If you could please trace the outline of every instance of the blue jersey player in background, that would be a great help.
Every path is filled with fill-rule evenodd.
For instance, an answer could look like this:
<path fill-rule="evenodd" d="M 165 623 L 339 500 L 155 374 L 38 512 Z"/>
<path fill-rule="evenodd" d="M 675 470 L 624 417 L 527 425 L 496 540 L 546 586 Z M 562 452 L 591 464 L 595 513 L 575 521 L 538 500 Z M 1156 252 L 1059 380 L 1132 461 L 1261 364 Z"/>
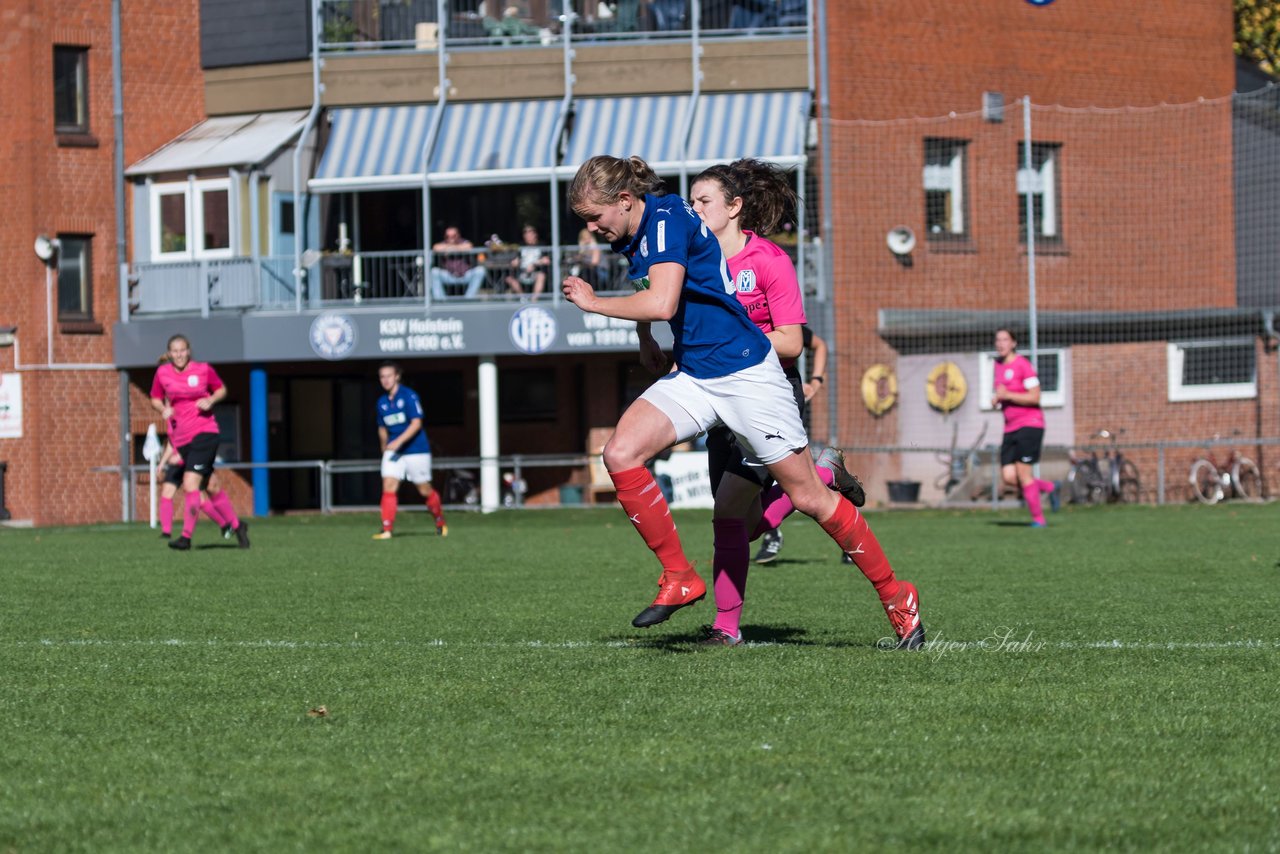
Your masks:
<path fill-rule="evenodd" d="M 686 558 L 668 506 L 645 463 L 661 451 L 721 424 L 732 430 L 745 454 L 766 468 L 799 510 L 815 519 L 847 554 L 860 551 L 856 510 L 846 498 L 826 488 L 816 472 L 792 390 L 767 336 L 751 321 L 739 300 L 718 240 L 683 198 L 663 195 L 661 178 L 639 157 L 594 156 L 580 167 L 568 191 L 570 207 L 629 261 L 635 294 L 601 298 L 583 278 L 568 276 L 561 285 L 564 296 L 584 311 L 637 322 L 642 362 L 657 374 L 666 369 L 668 361 L 649 331 L 652 321 L 668 321 L 674 337 L 674 369 L 665 373 L 625 410 L 602 455 L 624 511 L 662 565 L 658 597 L 632 621 L 638 628 L 656 624 L 705 597 L 706 585 Z M 915 587 L 897 583 L 885 607 L 902 648 L 919 648 L 925 643 Z"/>
<path fill-rule="evenodd" d="M 430 444 L 423 425 L 424 414 L 420 398 L 413 390 L 401 385 L 401 368 L 396 362 L 385 362 L 378 369 L 379 382 L 385 393 L 377 401 L 378 433 L 382 452 L 381 471 L 383 490 L 380 504 L 382 523 L 380 532 L 374 535 L 374 539 L 386 540 L 392 537 L 398 505 L 398 488 L 407 479 L 414 484 L 434 518 L 437 532 L 441 536 L 446 536 L 448 532 L 439 495 L 432 487 L 432 462 Z"/>

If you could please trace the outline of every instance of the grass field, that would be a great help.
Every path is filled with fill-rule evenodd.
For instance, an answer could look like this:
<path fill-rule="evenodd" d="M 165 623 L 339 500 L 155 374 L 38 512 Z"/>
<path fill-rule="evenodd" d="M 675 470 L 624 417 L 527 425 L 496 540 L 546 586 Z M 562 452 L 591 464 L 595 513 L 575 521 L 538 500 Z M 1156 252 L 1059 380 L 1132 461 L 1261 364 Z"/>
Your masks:
<path fill-rule="evenodd" d="M 916 654 L 877 649 L 889 626 L 868 584 L 839 558 L 817 526 L 797 516 L 786 522 L 783 558 L 752 573 L 741 648 L 706 649 L 692 643 L 715 611 L 707 601 L 648 631 L 629 626 L 656 590 L 656 564 L 619 509 L 452 515 L 450 538 L 434 538 L 424 513 L 402 519 L 403 537 L 374 543 L 372 516 L 254 520 L 250 552 L 213 538 L 206 520 L 191 553 L 173 553 L 144 525 L 0 531 L 0 852 L 151 850 L 769 851 L 1138 849 L 1263 851 L 1280 849 L 1280 592 L 1280 506 L 1076 508 L 1051 517 L 1049 530 L 1027 530 L 1022 513 L 886 512 L 869 516 L 900 576 L 918 583 L 932 647 Z M 690 556 L 708 564 L 712 545 L 708 514 L 677 514 Z"/>

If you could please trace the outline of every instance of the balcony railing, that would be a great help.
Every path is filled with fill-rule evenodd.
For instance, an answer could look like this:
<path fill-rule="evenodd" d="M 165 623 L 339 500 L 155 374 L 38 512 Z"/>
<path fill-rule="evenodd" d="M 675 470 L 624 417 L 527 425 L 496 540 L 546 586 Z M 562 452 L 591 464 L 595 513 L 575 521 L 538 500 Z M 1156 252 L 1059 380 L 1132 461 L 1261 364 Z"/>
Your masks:
<path fill-rule="evenodd" d="M 410 50 L 436 51 L 441 28 L 435 0 L 320 0 L 322 51 Z M 566 15 L 564 0 L 451 0 L 443 27 L 450 47 L 482 47 L 500 45 L 559 45 Z M 575 40 L 594 41 L 687 38 L 693 34 L 690 0 L 577 0 L 569 5 Z M 700 0 L 698 30 L 700 37 L 731 37 L 803 34 L 809 22 L 809 0 Z"/>
<path fill-rule="evenodd" d="M 559 283 L 552 281 L 552 255 L 558 254 L 561 275 L 580 275 L 602 293 L 630 293 L 626 260 L 601 246 L 598 251 L 574 246 L 482 248 L 433 256 L 434 269 L 428 267 L 427 256 L 419 250 L 324 255 L 304 271 L 301 299 L 296 292 L 292 257 L 241 258 L 139 263 L 134 266 L 131 304 L 133 315 L 199 313 L 203 316 L 252 310 L 293 310 L 365 303 L 402 304 L 449 301 L 452 305 L 532 300 L 541 273 L 542 291 L 538 299 L 559 302 Z M 807 293 L 822 299 L 819 246 L 816 241 L 806 246 L 804 270 L 800 274 Z M 798 246 L 784 246 L 796 261 Z"/>

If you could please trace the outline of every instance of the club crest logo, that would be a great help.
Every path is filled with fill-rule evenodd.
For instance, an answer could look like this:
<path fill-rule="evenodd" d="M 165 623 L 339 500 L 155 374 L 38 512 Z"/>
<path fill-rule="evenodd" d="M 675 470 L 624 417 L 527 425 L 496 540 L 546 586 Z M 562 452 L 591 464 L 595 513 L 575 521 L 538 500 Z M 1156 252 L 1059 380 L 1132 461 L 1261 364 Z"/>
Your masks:
<path fill-rule="evenodd" d="M 649 254 L 647 235 L 643 235 L 641 240 L 639 250 L 641 256 L 647 258 Z"/>
<path fill-rule="evenodd" d="M 738 293 L 745 294 L 754 292 L 756 289 L 756 275 L 753 270 L 741 270 L 737 277 L 736 288 Z"/>
<path fill-rule="evenodd" d="M 191 375 L 187 377 L 187 382 L 188 386 L 192 388 L 196 388 L 199 384 L 199 378 L 195 375 Z"/>
<path fill-rule="evenodd" d="M 546 351 L 556 340 L 558 328 L 556 318 L 549 310 L 536 306 L 528 306 L 519 310 L 513 315 L 509 324 L 509 336 L 514 345 L 521 351 L 528 354 L 536 354 Z"/>
<path fill-rule="evenodd" d="M 334 361 L 343 359 L 350 355 L 354 349 L 357 341 L 356 328 L 348 317 L 339 313 L 326 313 L 315 318 L 310 329 L 310 343 L 315 353 L 324 359 Z"/>

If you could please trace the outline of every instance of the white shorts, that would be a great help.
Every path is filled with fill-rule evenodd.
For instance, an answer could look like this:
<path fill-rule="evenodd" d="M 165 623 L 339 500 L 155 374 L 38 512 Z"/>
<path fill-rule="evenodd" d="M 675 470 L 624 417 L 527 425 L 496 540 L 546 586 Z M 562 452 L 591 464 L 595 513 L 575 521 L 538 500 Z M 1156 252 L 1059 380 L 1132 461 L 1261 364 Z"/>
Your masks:
<path fill-rule="evenodd" d="M 382 456 L 381 467 L 381 477 L 386 478 L 395 478 L 402 481 L 407 480 L 415 484 L 425 483 L 432 480 L 432 457 L 431 453 L 397 454 L 391 451 L 385 451 Z"/>
<path fill-rule="evenodd" d="M 678 444 L 723 423 L 734 433 L 749 462 L 758 462 L 767 465 L 780 461 L 798 449 L 808 448 L 808 437 L 800 418 L 792 387 L 786 377 L 774 351 L 770 350 L 766 359 L 757 365 L 726 376 L 712 379 L 697 379 L 683 372 L 668 374 L 651 385 L 641 396 L 664 413 L 674 425 Z"/>

